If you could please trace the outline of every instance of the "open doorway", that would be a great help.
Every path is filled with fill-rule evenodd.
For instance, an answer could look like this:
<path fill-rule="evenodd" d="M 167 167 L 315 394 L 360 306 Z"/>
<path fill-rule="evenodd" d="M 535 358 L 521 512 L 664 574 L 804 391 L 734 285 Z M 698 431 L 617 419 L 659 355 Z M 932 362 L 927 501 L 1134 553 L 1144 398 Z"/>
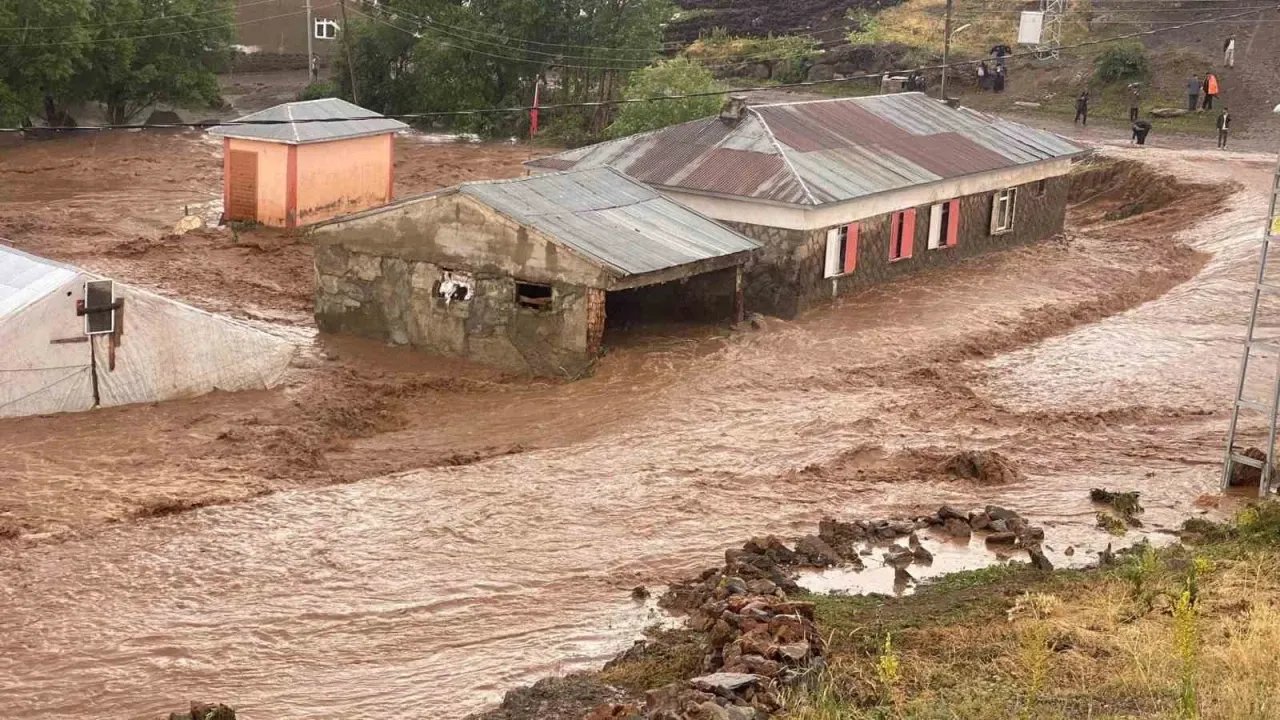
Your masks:
<path fill-rule="evenodd" d="M 608 292 L 606 298 L 605 345 L 622 344 L 637 337 L 658 333 L 665 334 L 678 327 L 729 323 L 735 321 L 738 304 L 738 267 L 725 269 L 659 284 Z"/>

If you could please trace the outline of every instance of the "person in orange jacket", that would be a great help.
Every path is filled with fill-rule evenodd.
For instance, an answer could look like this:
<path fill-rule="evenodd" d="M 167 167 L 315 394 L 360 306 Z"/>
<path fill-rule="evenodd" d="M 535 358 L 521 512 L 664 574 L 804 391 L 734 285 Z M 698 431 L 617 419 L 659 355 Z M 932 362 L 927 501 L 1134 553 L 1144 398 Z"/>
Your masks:
<path fill-rule="evenodd" d="M 1219 93 L 1219 84 L 1216 75 L 1211 72 L 1207 72 L 1203 82 L 1203 101 L 1201 110 L 1205 110 L 1212 109 L 1214 99 Z"/>

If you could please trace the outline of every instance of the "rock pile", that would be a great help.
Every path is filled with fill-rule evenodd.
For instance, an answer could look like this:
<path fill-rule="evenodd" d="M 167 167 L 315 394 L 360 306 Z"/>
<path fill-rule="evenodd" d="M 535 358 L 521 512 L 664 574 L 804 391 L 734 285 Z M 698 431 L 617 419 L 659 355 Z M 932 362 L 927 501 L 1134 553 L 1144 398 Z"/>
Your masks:
<path fill-rule="evenodd" d="M 1043 528 L 1032 525 L 1016 512 L 994 505 L 987 505 L 984 509 L 964 512 L 950 506 L 942 506 L 937 513 L 919 519 L 932 526 L 939 527 L 946 535 L 967 540 L 976 532 L 986 532 L 984 542 L 989 546 L 1004 546 L 1020 548 L 1027 551 L 1034 566 L 1043 570 L 1053 570 L 1052 564 L 1044 554 L 1042 547 L 1045 534 Z"/>

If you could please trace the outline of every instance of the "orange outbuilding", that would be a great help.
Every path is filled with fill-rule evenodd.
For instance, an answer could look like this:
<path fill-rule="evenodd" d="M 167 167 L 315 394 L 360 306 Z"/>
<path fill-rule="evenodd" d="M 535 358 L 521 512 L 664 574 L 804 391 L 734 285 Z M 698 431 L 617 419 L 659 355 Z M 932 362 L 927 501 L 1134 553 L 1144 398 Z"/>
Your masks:
<path fill-rule="evenodd" d="M 300 227 L 385 204 L 393 198 L 394 168 L 394 134 L 409 126 L 339 99 L 331 98 L 282 104 L 213 128 L 209 133 L 223 138 L 224 156 L 224 219 L 228 221 L 250 221 L 277 227 Z"/>

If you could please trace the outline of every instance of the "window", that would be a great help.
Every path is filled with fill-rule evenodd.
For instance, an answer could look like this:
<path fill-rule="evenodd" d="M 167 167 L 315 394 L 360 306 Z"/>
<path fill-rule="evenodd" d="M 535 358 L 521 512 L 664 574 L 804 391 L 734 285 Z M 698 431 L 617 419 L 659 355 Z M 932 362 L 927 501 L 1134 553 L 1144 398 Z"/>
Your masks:
<path fill-rule="evenodd" d="M 112 334 L 115 329 L 115 313 L 113 307 L 115 303 L 113 281 L 109 280 L 88 281 L 84 285 L 84 297 L 82 304 L 85 321 L 85 335 Z"/>
<path fill-rule="evenodd" d="M 1037 181 L 1034 187 L 1034 197 L 1044 197 L 1047 193 L 1047 180 L 1044 179 Z"/>
<path fill-rule="evenodd" d="M 944 247 L 954 247 L 958 240 L 959 210 L 959 200 L 951 200 L 946 202 L 935 204 L 931 207 L 928 243 L 928 249 L 936 249 Z"/>
<path fill-rule="evenodd" d="M 474 292 L 474 279 L 469 274 L 445 270 L 437 287 L 437 296 L 441 298 L 448 304 L 455 302 L 464 302 L 470 300 Z"/>
<path fill-rule="evenodd" d="M 825 260 L 824 277 L 828 278 L 851 273 L 856 269 L 857 256 L 858 224 L 850 224 L 828 229 Z"/>
<path fill-rule="evenodd" d="M 518 306 L 532 309 L 545 310 L 550 308 L 553 300 L 553 292 L 551 286 L 522 282 L 516 282 L 516 297 Z"/>
<path fill-rule="evenodd" d="M 996 192 L 993 198 L 991 221 L 991 235 L 1007 233 L 1013 229 L 1016 211 L 1016 189 L 1010 188 Z"/>
<path fill-rule="evenodd" d="M 332 40 L 337 38 L 339 27 L 338 22 L 325 18 L 316 18 L 314 21 L 314 38 L 319 39 Z"/>
<path fill-rule="evenodd" d="M 913 248 L 916 214 L 915 208 L 892 214 L 890 228 L 889 260 L 894 261 L 911 258 L 913 252 Z"/>

